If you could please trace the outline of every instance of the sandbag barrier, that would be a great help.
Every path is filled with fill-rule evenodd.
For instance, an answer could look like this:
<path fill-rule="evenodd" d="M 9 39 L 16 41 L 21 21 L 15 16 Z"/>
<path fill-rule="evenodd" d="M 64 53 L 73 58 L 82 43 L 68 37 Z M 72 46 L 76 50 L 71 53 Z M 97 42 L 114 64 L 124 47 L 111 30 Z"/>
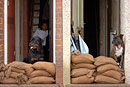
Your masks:
<path fill-rule="evenodd" d="M 72 71 L 71 72 L 71 78 L 72 76 L 71 83 L 74 84 L 90 84 L 94 82 L 94 74 L 96 66 L 94 64 L 94 57 L 92 55 L 88 54 L 78 54 L 72 53 L 71 58 L 72 63 L 71 66 Z"/>
<path fill-rule="evenodd" d="M 94 59 L 92 55 L 88 54 L 80 54 L 79 51 L 77 55 L 77 53 L 72 53 L 71 56 L 71 83 L 74 84 L 90 84 L 94 83 L 101 84 L 116 84 L 123 83 L 125 79 L 124 71 L 120 68 L 114 59 L 109 57 L 101 56 L 95 58 Z"/>
<path fill-rule="evenodd" d="M 0 63 L 0 84 L 51 84 L 55 83 L 55 74 L 56 70 L 55 69 L 55 65 L 53 63 L 47 62 L 37 62 L 32 65 L 33 64 L 27 64 L 23 62 L 19 62 L 15 61 L 11 63 L 6 65 L 2 63 Z"/>

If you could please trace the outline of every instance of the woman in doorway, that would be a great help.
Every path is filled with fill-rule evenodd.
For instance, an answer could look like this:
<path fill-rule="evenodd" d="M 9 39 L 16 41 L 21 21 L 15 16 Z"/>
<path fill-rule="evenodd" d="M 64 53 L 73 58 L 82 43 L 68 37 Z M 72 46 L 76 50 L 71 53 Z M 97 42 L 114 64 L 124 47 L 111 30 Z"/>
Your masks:
<path fill-rule="evenodd" d="M 49 41 L 48 28 L 48 22 L 46 21 L 42 21 L 42 22 L 40 26 L 36 31 L 33 36 L 33 37 L 37 36 L 41 38 L 43 41 L 42 42 L 42 46 L 44 51 L 43 54 L 45 59 L 43 60 L 48 61 L 49 61 Z"/>

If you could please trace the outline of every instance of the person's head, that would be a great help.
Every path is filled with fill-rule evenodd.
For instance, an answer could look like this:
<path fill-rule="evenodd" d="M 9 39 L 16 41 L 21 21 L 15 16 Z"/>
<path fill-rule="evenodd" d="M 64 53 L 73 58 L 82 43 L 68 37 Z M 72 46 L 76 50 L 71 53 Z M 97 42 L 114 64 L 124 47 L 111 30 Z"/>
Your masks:
<path fill-rule="evenodd" d="M 47 30 L 48 29 L 48 25 L 47 21 L 42 21 L 41 26 L 40 25 L 41 30 Z"/>

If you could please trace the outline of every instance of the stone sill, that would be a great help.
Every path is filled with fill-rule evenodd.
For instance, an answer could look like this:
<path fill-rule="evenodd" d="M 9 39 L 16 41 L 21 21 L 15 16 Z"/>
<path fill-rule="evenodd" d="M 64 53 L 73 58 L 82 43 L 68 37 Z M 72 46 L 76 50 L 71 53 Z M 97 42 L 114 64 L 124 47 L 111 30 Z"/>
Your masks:
<path fill-rule="evenodd" d="M 130 87 L 130 86 L 129 86 L 126 84 L 69 84 L 65 87 Z"/>
<path fill-rule="evenodd" d="M 11 84 L 0 84 L 0 87 L 59 87 L 59 85 L 57 84 L 36 84 L 24 85 Z"/>

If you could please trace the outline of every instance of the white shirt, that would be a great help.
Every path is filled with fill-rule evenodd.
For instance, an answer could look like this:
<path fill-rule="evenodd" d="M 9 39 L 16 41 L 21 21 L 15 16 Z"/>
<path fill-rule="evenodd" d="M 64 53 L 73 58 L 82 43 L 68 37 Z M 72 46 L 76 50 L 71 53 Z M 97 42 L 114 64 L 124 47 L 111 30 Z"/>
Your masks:
<path fill-rule="evenodd" d="M 43 30 L 37 29 L 33 36 L 33 37 L 38 36 L 43 40 L 42 45 L 45 46 L 46 44 L 46 38 L 48 35 L 48 30 Z"/>

